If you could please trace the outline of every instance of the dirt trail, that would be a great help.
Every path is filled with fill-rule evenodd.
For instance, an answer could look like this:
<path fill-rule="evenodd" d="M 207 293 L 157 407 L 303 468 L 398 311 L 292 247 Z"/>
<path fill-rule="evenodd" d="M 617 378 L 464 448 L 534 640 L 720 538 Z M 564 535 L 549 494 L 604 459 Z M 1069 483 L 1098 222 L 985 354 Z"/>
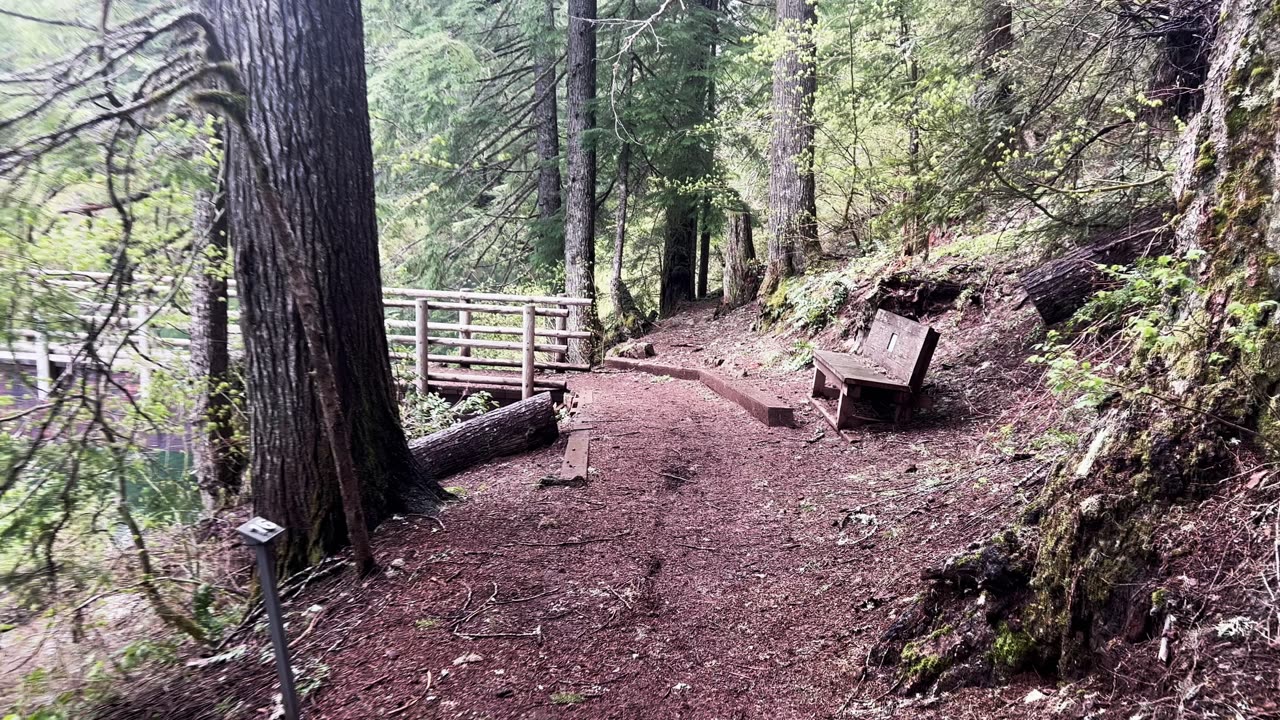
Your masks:
<path fill-rule="evenodd" d="M 864 673 L 868 648 L 920 588 L 919 571 L 999 527 L 1016 511 L 1036 460 L 1008 458 L 993 450 L 988 437 L 1006 402 L 1016 358 L 1003 368 L 972 350 L 981 337 L 945 331 L 932 374 L 942 403 L 900 431 L 885 427 L 860 429 L 852 443 L 830 431 L 804 402 L 808 374 L 777 369 L 783 340 L 750 332 L 745 312 L 712 323 L 708 305 L 672 319 L 651 337 L 663 362 L 712 366 L 779 395 L 796 408 L 797 428 L 767 428 L 699 383 L 608 370 L 570 377 L 574 391 L 590 399 L 582 411 L 591 428 L 590 484 L 581 488 L 539 488 L 538 479 L 558 469 L 565 440 L 541 451 L 477 467 L 447 480 L 465 499 L 446 508 L 440 518 L 406 517 L 386 522 L 375 536 L 376 551 L 389 572 L 361 582 L 347 573 L 317 580 L 286 606 L 308 719 L 441 718 L 797 719 L 835 717 L 1028 717 L 1022 700 L 1035 678 L 996 690 L 972 689 L 937 699 L 902 699 L 890 692 L 893 672 Z M 271 665 L 247 661 L 224 666 L 225 671 L 187 670 L 181 698 L 157 683 L 111 708 L 104 718 L 262 718 L 271 711 Z M 245 651 L 250 659 L 265 651 L 265 640 L 256 635 Z"/>
<path fill-rule="evenodd" d="M 379 554 L 403 567 L 337 599 L 315 661 L 330 667 L 329 677 L 308 702 L 316 718 L 396 717 L 807 718 L 832 716 L 842 707 L 853 711 L 887 689 L 879 679 L 861 677 L 868 646 L 917 587 L 919 570 L 999 525 L 1013 483 L 1031 468 L 990 454 L 976 440 L 977 426 L 924 422 L 906 432 L 867 431 L 853 444 L 826 431 L 810 410 L 799 411 L 800 428 L 767 428 L 696 382 L 599 371 L 573 380 L 574 390 L 591 398 L 583 411 L 592 428 L 590 484 L 584 488 L 537 488 L 536 480 L 556 468 L 563 445 L 474 469 L 448 481 L 464 490 L 467 499 L 444 512 L 442 529 L 424 517 L 394 522 L 379 534 Z M 970 710 L 978 717 L 993 717 L 992 698 L 984 694 Z M 799 407 L 799 377 L 778 386 Z M 483 659 L 455 664 L 472 653 Z"/>

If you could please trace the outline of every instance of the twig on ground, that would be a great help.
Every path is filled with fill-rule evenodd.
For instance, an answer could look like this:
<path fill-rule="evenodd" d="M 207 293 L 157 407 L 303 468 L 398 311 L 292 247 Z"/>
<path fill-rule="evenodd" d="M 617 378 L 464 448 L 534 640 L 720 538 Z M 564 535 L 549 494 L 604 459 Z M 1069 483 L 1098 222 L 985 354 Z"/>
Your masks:
<path fill-rule="evenodd" d="M 620 594 L 610 586 L 606 586 L 610 593 L 614 595 L 629 611 L 633 609 L 630 603 Z"/>

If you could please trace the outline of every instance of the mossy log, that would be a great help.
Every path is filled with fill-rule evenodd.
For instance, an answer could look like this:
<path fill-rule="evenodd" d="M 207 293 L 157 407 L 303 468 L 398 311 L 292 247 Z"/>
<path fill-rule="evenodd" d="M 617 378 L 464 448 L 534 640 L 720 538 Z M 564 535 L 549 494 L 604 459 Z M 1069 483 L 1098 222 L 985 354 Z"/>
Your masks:
<path fill-rule="evenodd" d="M 1095 293 L 1101 289 L 1102 276 L 1098 265 L 1129 265 L 1140 258 L 1159 254 L 1169 249 L 1170 234 L 1165 230 L 1167 223 L 1162 214 L 1158 214 L 1120 229 L 1104 232 L 1102 237 L 1026 273 L 1022 279 L 1023 289 L 1047 326 L 1070 318 Z"/>

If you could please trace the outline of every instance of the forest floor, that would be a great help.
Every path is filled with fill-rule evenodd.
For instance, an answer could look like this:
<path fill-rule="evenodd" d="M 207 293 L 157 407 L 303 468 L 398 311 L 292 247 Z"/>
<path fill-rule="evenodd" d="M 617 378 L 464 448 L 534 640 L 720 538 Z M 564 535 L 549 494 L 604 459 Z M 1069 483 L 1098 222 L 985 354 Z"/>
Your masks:
<path fill-rule="evenodd" d="M 711 365 L 781 397 L 796 408 L 797 427 L 766 427 L 696 382 L 607 370 L 569 378 L 582 403 L 578 419 L 591 428 L 590 483 L 580 488 L 539 488 L 538 479 L 557 470 L 565 440 L 537 452 L 480 465 L 447 481 L 462 498 L 438 518 L 400 517 L 378 529 L 375 549 L 388 571 L 362 583 L 348 573 L 318 580 L 288 603 L 295 656 L 308 718 L 604 718 L 1027 717 L 1030 711 L 1053 712 L 1055 684 L 1030 675 L 996 689 L 971 689 L 935 698 L 905 698 L 893 693 L 894 674 L 865 670 L 868 648 L 921 588 L 920 571 L 1004 525 L 1026 500 L 1023 491 L 1045 466 L 1040 457 L 999 451 L 991 438 L 1035 379 L 1024 362 L 1034 311 L 1003 306 L 999 313 L 948 313 L 929 380 L 936 405 L 905 427 L 869 425 L 845 437 L 833 432 L 805 402 L 812 370 L 788 369 L 786 340 L 750 331 L 751 307 L 715 321 L 712 304 L 700 304 L 667 321 L 649 337 L 662 363 Z M 211 666 L 190 674 L 178 709 L 172 679 L 126 698 L 105 717 L 262 717 L 269 713 L 274 673 L 263 645 L 246 651 L 264 662 L 232 662 L 211 682 Z M 1032 706 L 1023 702 L 1034 689 L 1046 695 Z M 838 347 L 838 337 L 813 342 Z"/>
<path fill-rule="evenodd" d="M 566 440 L 535 452 L 478 465 L 445 481 L 461 499 L 434 517 L 396 517 L 378 529 L 374 542 L 385 572 L 361 581 L 345 565 L 330 563 L 285 603 L 307 720 L 386 718 L 576 718 L 663 719 L 1181 717 L 1190 696 L 1224 698 L 1206 717 L 1245 717 L 1219 708 L 1277 706 L 1264 700 L 1274 658 L 1266 648 L 1225 639 L 1212 625 L 1258 585 L 1241 553 L 1257 530 L 1244 501 L 1258 481 L 1245 476 L 1198 516 L 1183 514 L 1159 539 L 1181 592 L 1205 594 L 1199 623 L 1172 667 L 1157 663 L 1158 636 L 1109 649 L 1108 669 L 1074 684 L 1025 672 L 1002 685 L 911 697 L 900 692 L 899 668 L 867 668 L 869 649 L 924 587 L 920 572 L 1014 521 L 1061 459 L 1081 443 L 1037 367 L 1026 362 L 1044 331 L 1032 309 L 1018 301 L 1015 273 L 996 268 L 975 273 L 961 262 L 931 275 L 936 279 L 967 273 L 969 292 L 932 301 L 915 286 L 889 301 L 916 303 L 913 310 L 942 333 L 925 388 L 932 405 L 903 427 L 874 424 L 835 434 L 807 403 L 812 371 L 803 362 L 811 347 L 848 350 L 853 322 L 835 317 L 822 332 L 755 331 L 760 309 L 748 306 L 717 320 L 711 303 L 694 304 L 648 335 L 660 363 L 715 370 L 780 398 L 796 410 L 796 426 L 768 428 L 697 382 L 606 369 L 567 378 L 581 405 L 571 423 L 590 428 L 590 479 L 585 487 L 540 487 L 538 480 L 557 471 Z M 276 706 L 274 669 L 264 632 L 236 635 L 226 653 L 134 681 L 97 715 L 100 720 L 268 718 Z"/>

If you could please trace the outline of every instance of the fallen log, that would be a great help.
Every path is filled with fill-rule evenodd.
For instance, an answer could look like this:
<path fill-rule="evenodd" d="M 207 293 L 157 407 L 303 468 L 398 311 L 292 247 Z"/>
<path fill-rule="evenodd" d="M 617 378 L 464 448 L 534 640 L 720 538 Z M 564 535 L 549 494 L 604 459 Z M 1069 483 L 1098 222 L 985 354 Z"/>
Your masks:
<path fill-rule="evenodd" d="M 1068 319 L 1095 293 L 1103 287 L 1098 265 L 1128 265 L 1140 258 L 1166 251 L 1172 237 L 1162 216 L 1132 224 L 1123 230 L 1110 232 L 1105 238 L 1074 250 L 1059 258 L 1028 272 L 1022 279 L 1022 287 L 1047 326 Z"/>
<path fill-rule="evenodd" d="M 453 426 L 445 430 L 411 441 L 409 445 L 421 477 L 438 480 L 490 459 L 524 452 L 551 444 L 557 439 L 559 434 L 554 404 L 550 394 L 544 392 L 530 398 L 484 414 Z"/>

